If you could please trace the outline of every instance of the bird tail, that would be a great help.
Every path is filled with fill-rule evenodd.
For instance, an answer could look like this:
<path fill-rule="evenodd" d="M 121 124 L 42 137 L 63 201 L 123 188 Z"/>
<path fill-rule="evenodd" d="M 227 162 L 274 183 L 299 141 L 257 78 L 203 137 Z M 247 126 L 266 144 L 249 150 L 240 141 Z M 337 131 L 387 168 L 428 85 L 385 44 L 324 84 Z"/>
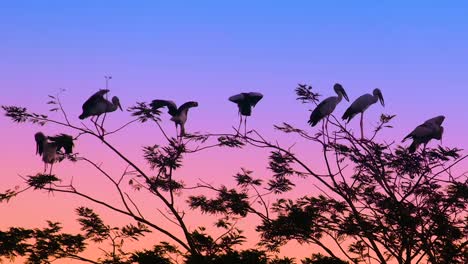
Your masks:
<path fill-rule="evenodd" d="M 310 126 L 311 125 L 313 127 L 320 121 L 322 117 L 319 109 L 317 108 L 313 110 L 310 116 L 310 118 L 308 122 Z"/>
<path fill-rule="evenodd" d="M 411 136 L 411 134 L 409 134 L 404 138 L 403 139 L 401 142 L 403 142 L 410 138 Z"/>
<path fill-rule="evenodd" d="M 351 121 L 349 120 L 351 120 L 353 116 L 352 113 L 351 108 L 348 108 L 345 112 L 342 117 L 342 120 L 346 120 L 345 122 L 347 123 Z"/>
<path fill-rule="evenodd" d="M 311 118 L 310 120 L 309 118 L 308 124 L 313 127 L 318 123 L 318 120 L 315 120 Z"/>
<path fill-rule="evenodd" d="M 412 153 L 414 153 L 416 150 L 419 144 L 414 141 L 413 141 L 409 148 L 409 152 Z"/>

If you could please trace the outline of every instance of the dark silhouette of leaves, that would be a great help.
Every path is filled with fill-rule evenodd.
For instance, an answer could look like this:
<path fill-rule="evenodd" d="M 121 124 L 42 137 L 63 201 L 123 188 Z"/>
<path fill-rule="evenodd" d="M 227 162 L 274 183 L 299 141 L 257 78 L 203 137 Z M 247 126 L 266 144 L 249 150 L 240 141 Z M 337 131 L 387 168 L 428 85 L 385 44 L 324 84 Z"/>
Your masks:
<path fill-rule="evenodd" d="M 239 148 L 244 146 L 246 144 L 240 140 L 237 136 L 222 136 L 217 138 L 220 145 L 221 146 L 225 146 L 233 148 Z"/>
<path fill-rule="evenodd" d="M 2 107 L 5 112 L 5 116 L 6 116 L 12 119 L 12 121 L 18 123 L 22 123 L 29 122 L 34 124 L 38 124 L 42 126 L 46 124 L 47 122 L 47 115 L 32 113 L 27 112 L 27 109 L 23 107 L 11 106 L 2 106 Z"/>
<path fill-rule="evenodd" d="M 297 96 L 297 100 L 301 101 L 303 103 L 317 103 L 319 100 L 320 94 L 312 92 L 312 86 L 304 84 L 298 84 L 298 85 L 295 90 L 295 92 Z"/>
<path fill-rule="evenodd" d="M 96 242 L 101 242 L 105 240 L 109 237 L 111 230 L 110 226 L 105 225 L 101 218 L 95 213 L 92 209 L 84 207 L 80 207 L 75 210 L 79 216 L 78 221 L 81 225 L 81 230 L 86 232 L 85 233 L 86 238 L 90 238 Z"/>
<path fill-rule="evenodd" d="M 47 185 L 56 182 L 61 181 L 55 175 L 45 174 L 38 174 L 34 176 L 28 176 L 27 182 L 29 186 L 33 187 L 35 189 L 42 189 Z"/>
<path fill-rule="evenodd" d="M 249 205 L 247 193 L 243 192 L 239 192 L 234 189 L 228 189 L 223 185 L 218 191 L 217 197 L 214 199 L 208 199 L 205 195 L 195 196 L 190 196 L 188 201 L 191 208 L 199 208 L 202 212 L 214 214 L 218 213 L 222 213 L 238 215 L 245 217 L 247 214 L 250 207 Z"/>
<path fill-rule="evenodd" d="M 157 109 L 153 109 L 144 102 L 137 102 L 135 106 L 129 107 L 128 110 L 131 114 L 133 116 L 137 117 L 140 122 L 143 123 L 148 122 L 146 121 L 151 120 L 155 122 L 161 122 L 160 117 L 161 111 Z"/>
<path fill-rule="evenodd" d="M 9 259 L 14 261 L 17 256 L 26 257 L 28 263 L 51 263 L 50 260 L 55 258 L 72 257 L 81 252 L 83 252 L 86 246 L 84 237 L 80 235 L 73 235 L 61 232 L 62 228 L 59 223 L 56 223 L 48 221 L 48 227 L 41 229 L 37 228 L 33 229 L 15 228 L 10 228 L 7 232 L 0 231 L 0 256 L 5 256 Z"/>
<path fill-rule="evenodd" d="M 48 96 L 52 99 L 46 103 L 62 114 L 65 121 L 54 120 L 45 115 L 28 112 L 24 107 L 2 106 L 6 116 L 16 123 L 52 124 L 75 130 L 78 134 L 74 141 L 84 134 L 92 136 L 119 157 L 127 166 L 122 175 L 115 176 L 105 170 L 101 165 L 75 153 L 63 156 L 74 162 L 88 162 L 114 187 L 119 199 L 115 201 L 106 201 L 80 191 L 73 183 L 59 184 L 60 179 L 54 175 L 42 174 L 26 177 L 26 188 L 9 188 L 0 194 L 0 202 L 18 198 L 23 191 L 40 189 L 78 196 L 129 218 L 135 222 L 119 227 L 109 226 L 92 208 L 80 207 L 76 209 L 82 234 L 74 235 L 63 232 L 60 223 L 48 222 L 48 227 L 31 229 L 15 227 L 0 232 L 0 257 L 12 260 L 21 256 L 29 263 L 50 263 L 57 259 L 72 259 L 90 263 L 150 263 L 219 264 L 224 263 L 302 264 L 391 263 L 465 264 L 468 260 L 467 221 L 468 182 L 465 174 L 455 175 L 451 169 L 465 158 L 460 149 L 447 147 L 424 148 L 412 153 L 405 147 L 375 140 L 382 129 L 391 128 L 395 115 L 382 114 L 371 138 L 359 138 L 334 116 L 330 116 L 328 125 L 313 134 L 284 122 L 274 128 L 315 146 L 310 150 L 322 155 L 318 162 L 308 160 L 309 153 L 294 153 L 273 140 L 269 141 L 255 129 L 247 135 L 195 133 L 179 138 L 169 138 L 160 125 L 160 110 L 150 108 L 146 103 L 138 103 L 127 110 L 136 118 L 117 129 L 107 133 L 101 124 L 95 123 L 95 130 L 86 126 L 78 127 L 69 121 L 58 97 Z M 234 175 L 234 187 L 210 185 L 203 180 L 187 188 L 175 172 L 182 167 L 184 159 L 200 151 L 217 147 L 229 147 L 233 151 L 241 151 L 246 146 L 268 151 L 269 178 L 255 178 L 251 170 L 243 169 Z M 119 131 L 137 120 L 143 123 L 152 119 L 163 133 L 167 143 L 143 147 L 143 155 L 150 168 L 141 167 L 107 141 L 107 136 Z M 315 254 L 302 260 L 274 256 L 280 247 L 293 240 L 305 245 L 319 246 L 327 256 Z M 191 209 L 215 216 L 212 228 L 221 232 L 213 232 L 204 227 L 187 225 L 182 201 L 186 201 Z M 154 231 L 171 240 L 173 244 L 163 242 L 150 249 L 126 251 L 124 245 L 129 241 L 135 241 Z M 238 225 L 247 215 L 261 237 L 257 249 L 237 250 L 247 239 Z M 136 189 L 156 199 L 155 208 L 162 216 L 155 219 L 144 212 L 133 195 Z M 317 104 L 319 96 L 309 85 L 299 84 L 295 91 L 299 102 Z M 285 193 L 294 191 L 299 181 L 306 181 L 310 190 L 306 195 L 293 199 Z M 98 242 L 103 254 L 96 260 L 88 259 L 82 254 L 86 247 L 93 247 Z M 176 232 L 161 223 L 166 220 L 179 228 Z M 132 189 L 126 189 L 126 181 Z"/>

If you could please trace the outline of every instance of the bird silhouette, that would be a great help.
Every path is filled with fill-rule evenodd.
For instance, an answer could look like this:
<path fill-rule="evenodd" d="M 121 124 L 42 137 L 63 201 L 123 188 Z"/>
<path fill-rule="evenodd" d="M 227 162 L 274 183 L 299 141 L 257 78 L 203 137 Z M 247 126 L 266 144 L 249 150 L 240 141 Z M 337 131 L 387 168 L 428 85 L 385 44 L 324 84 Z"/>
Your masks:
<path fill-rule="evenodd" d="M 317 106 L 312 112 L 309 119 L 308 123 L 313 127 L 320 121 L 324 118 L 330 116 L 328 115 L 332 114 L 336 107 L 341 101 L 344 96 L 345 100 L 349 101 L 349 99 L 344 89 L 341 84 L 337 83 L 335 83 L 333 88 L 336 93 L 339 96 L 332 96 L 327 98 L 317 105 Z"/>
<path fill-rule="evenodd" d="M 442 140 L 442 136 L 444 131 L 442 124 L 446 116 L 441 115 L 430 119 L 426 121 L 422 124 L 418 126 L 401 141 L 403 142 L 410 138 L 414 140 L 413 141 L 409 148 L 409 153 L 414 153 L 421 144 L 423 144 L 425 149 L 427 144 L 431 139 Z"/>
<path fill-rule="evenodd" d="M 120 102 L 119 98 L 116 96 L 112 97 L 112 103 L 103 97 L 110 91 L 107 89 L 102 89 L 94 94 L 83 104 L 82 108 L 83 112 L 78 118 L 83 119 L 90 117 L 93 122 L 97 122 L 99 118 L 102 114 L 116 111 L 118 107 L 123 112 Z M 94 116 L 97 118 L 93 121 Z"/>
<path fill-rule="evenodd" d="M 180 125 L 180 137 L 182 138 L 185 134 L 185 124 L 187 120 L 188 116 L 188 110 L 193 107 L 198 107 L 198 102 L 193 101 L 189 101 L 183 104 L 177 108 L 177 105 L 173 101 L 156 99 L 152 101 L 150 105 L 154 111 L 160 109 L 158 108 L 167 107 L 168 109 L 168 113 L 172 116 L 171 119 L 175 124 L 176 128 L 176 134 L 178 134 L 178 125 Z"/>
<path fill-rule="evenodd" d="M 69 135 L 63 134 L 51 137 L 46 137 L 42 132 L 38 132 L 35 134 L 36 148 L 36 154 L 41 156 L 44 163 L 44 174 L 47 170 L 48 164 L 50 164 L 50 170 L 49 174 L 52 174 L 53 163 L 63 160 L 64 156 L 63 153 L 68 154 L 72 154 L 74 145 L 73 137 Z M 60 152 L 63 148 L 64 152 Z"/>
<path fill-rule="evenodd" d="M 376 103 L 379 99 L 382 106 L 385 106 L 384 99 L 381 90 L 377 88 L 373 90 L 373 95 L 368 93 L 361 96 L 356 99 L 347 109 L 342 117 L 343 120 L 346 120 L 346 123 L 349 123 L 357 114 L 361 114 L 360 126 L 361 130 L 361 138 L 364 138 L 363 125 L 363 117 L 364 113 L 371 105 Z"/>
<path fill-rule="evenodd" d="M 247 117 L 252 115 L 252 108 L 255 107 L 258 102 L 263 98 L 263 94 L 262 94 L 258 92 L 249 92 L 247 93 L 242 93 L 234 95 L 230 97 L 229 98 L 229 102 L 230 101 L 237 104 L 239 110 L 240 120 L 239 125 L 237 131 L 239 131 L 242 123 L 242 116 L 244 116 L 244 133 L 246 134 L 247 121 Z"/>

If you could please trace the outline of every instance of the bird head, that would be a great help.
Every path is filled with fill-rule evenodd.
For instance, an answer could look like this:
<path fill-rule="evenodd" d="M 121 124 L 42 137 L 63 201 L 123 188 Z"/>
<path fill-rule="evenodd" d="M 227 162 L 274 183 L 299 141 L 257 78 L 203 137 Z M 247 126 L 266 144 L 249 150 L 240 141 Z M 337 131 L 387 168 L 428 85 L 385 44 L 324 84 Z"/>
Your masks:
<path fill-rule="evenodd" d="M 349 99 L 344 89 L 341 84 L 337 83 L 335 83 L 334 86 L 334 90 L 337 94 L 341 94 L 345 99 L 345 100 L 349 102 Z"/>
<path fill-rule="evenodd" d="M 379 100 L 383 107 L 384 105 L 385 107 L 384 99 L 382 93 L 380 89 L 377 88 L 373 90 L 373 95 L 378 97 Z"/>
<path fill-rule="evenodd" d="M 440 126 L 441 126 L 445 119 L 445 116 L 441 115 L 436 117 L 435 117 L 429 120 L 428 121 L 432 122 Z"/>
<path fill-rule="evenodd" d="M 116 96 L 115 95 L 112 99 L 112 103 L 120 108 L 121 111 L 123 111 L 122 107 L 121 106 L 119 98 Z"/>
<path fill-rule="evenodd" d="M 36 148 L 36 154 L 41 155 L 43 151 L 43 144 L 47 139 L 47 138 L 42 132 L 38 132 L 35 134 Z"/>

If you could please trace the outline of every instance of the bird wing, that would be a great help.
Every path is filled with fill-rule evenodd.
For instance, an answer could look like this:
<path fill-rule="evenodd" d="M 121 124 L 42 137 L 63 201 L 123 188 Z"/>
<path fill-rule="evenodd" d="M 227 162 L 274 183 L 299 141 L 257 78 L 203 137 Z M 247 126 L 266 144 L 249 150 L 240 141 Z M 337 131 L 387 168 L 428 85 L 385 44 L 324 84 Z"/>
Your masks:
<path fill-rule="evenodd" d="M 308 122 L 311 126 L 315 126 L 321 119 L 328 115 L 332 113 L 336 106 L 336 104 L 338 97 L 333 96 L 327 98 L 318 104 L 316 108 L 313 110 L 311 114 Z"/>
<path fill-rule="evenodd" d="M 89 108 L 102 101 L 103 100 L 105 100 L 103 96 L 110 91 L 107 89 L 103 89 L 101 90 L 100 90 L 94 94 L 86 101 L 85 102 L 82 107 L 83 111 L 84 111 Z"/>
<path fill-rule="evenodd" d="M 438 116 L 433 118 L 432 118 L 425 121 L 424 124 L 432 124 L 436 125 L 441 126 L 445 118 L 445 116 Z"/>
<path fill-rule="evenodd" d="M 364 94 L 356 99 L 347 109 L 342 117 L 342 119 L 348 119 L 348 123 L 356 114 L 363 112 L 372 104 L 376 102 L 371 94 Z"/>
<path fill-rule="evenodd" d="M 188 109 L 194 107 L 198 107 L 198 102 L 192 101 L 188 101 L 190 102 L 187 102 L 183 104 L 178 108 L 178 112 L 180 113 L 184 111 L 188 111 Z"/>
<path fill-rule="evenodd" d="M 73 151 L 74 144 L 72 136 L 65 134 L 62 134 L 51 137 L 48 137 L 48 139 L 54 143 L 56 145 L 57 151 L 60 151 L 62 147 L 63 148 L 66 154 L 71 154 Z"/>
<path fill-rule="evenodd" d="M 37 132 L 35 135 L 36 147 L 36 154 L 41 155 L 44 151 L 44 149 L 43 144 L 45 140 L 47 140 L 45 135 L 41 132 Z"/>
<path fill-rule="evenodd" d="M 251 106 L 255 106 L 263 97 L 263 94 L 256 92 L 252 92 L 248 93 L 247 97 L 246 97 L 248 101 Z"/>
<path fill-rule="evenodd" d="M 172 116 L 176 115 L 177 113 L 177 106 L 174 101 L 166 100 L 155 99 L 157 100 L 153 100 L 150 105 L 154 110 L 158 109 L 162 107 L 167 107 L 168 109 L 168 113 Z"/>
<path fill-rule="evenodd" d="M 327 98 L 318 105 L 317 107 L 322 115 L 324 116 L 328 115 L 332 113 L 336 107 L 338 101 L 338 97 L 336 96 L 332 96 Z"/>
<path fill-rule="evenodd" d="M 230 97 L 229 96 L 229 101 L 233 102 L 237 104 L 238 104 L 244 101 L 245 99 L 245 93 L 241 93 L 239 94 L 234 95 Z"/>
<path fill-rule="evenodd" d="M 101 109 L 103 108 L 103 102 L 106 103 L 107 101 L 103 96 L 110 91 L 107 89 L 104 89 L 100 90 L 94 94 L 87 100 L 85 102 L 82 106 L 83 113 L 78 118 L 82 119 L 86 118 L 90 116 L 97 115 L 101 114 L 105 112 L 105 109 Z"/>
<path fill-rule="evenodd" d="M 435 128 L 433 125 L 429 124 L 422 124 L 418 126 L 401 141 L 404 142 L 407 138 L 420 139 L 428 137 L 435 132 Z"/>

